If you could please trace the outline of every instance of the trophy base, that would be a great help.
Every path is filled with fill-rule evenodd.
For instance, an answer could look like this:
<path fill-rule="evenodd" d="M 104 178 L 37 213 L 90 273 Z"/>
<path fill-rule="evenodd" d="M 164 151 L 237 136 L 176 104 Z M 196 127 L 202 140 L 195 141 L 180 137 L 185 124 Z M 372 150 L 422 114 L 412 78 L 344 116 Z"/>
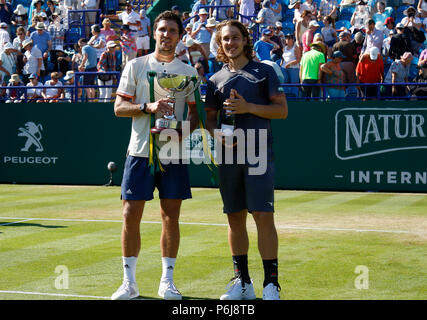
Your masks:
<path fill-rule="evenodd" d="M 178 135 L 182 136 L 182 122 L 174 119 L 170 119 L 160 118 L 156 120 L 155 125 L 154 127 L 150 129 L 150 132 L 154 134 L 160 134 L 163 130 L 167 129 L 171 129 L 177 131 Z"/>

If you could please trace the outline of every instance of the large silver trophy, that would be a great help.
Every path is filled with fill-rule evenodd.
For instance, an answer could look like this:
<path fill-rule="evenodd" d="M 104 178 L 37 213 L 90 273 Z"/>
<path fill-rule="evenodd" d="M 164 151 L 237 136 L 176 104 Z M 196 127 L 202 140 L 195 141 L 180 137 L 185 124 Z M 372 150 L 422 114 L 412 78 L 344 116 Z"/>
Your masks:
<path fill-rule="evenodd" d="M 174 112 L 172 115 L 165 115 L 161 118 L 156 119 L 154 128 L 153 126 L 150 131 L 155 134 L 159 134 L 162 130 L 167 129 L 172 129 L 177 130 L 180 135 L 182 131 L 182 121 L 177 121 L 175 113 L 175 102 L 177 98 L 184 98 L 192 93 L 197 90 L 200 84 L 201 79 L 199 77 L 176 74 L 165 73 L 157 72 L 156 75 L 157 83 L 159 87 L 168 93 L 167 98 L 174 101 L 168 104 L 173 108 Z M 190 89 L 189 86 L 193 86 Z M 165 94 L 157 92 L 159 94 Z"/>

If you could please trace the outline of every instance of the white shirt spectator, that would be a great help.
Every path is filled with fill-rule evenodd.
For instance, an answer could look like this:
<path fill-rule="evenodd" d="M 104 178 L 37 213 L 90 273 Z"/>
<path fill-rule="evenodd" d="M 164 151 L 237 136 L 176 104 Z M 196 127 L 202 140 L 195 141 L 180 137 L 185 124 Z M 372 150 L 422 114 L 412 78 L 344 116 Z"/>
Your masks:
<path fill-rule="evenodd" d="M 31 89 L 27 89 L 27 97 L 30 97 L 34 95 L 41 96 L 42 96 L 43 84 L 39 82 L 34 86 L 31 81 L 25 86 L 33 88 Z"/>
<path fill-rule="evenodd" d="M 8 33 L 7 29 L 0 28 L 0 52 L 3 51 L 3 47 L 5 43 L 11 42 L 9 32 Z"/>
<path fill-rule="evenodd" d="M 420 24 L 423 22 L 419 19 L 421 18 L 415 17 L 414 22 L 415 24 Z M 408 17 L 404 17 L 401 21 L 401 22 L 404 26 L 408 20 Z M 411 27 L 413 26 L 413 22 L 411 21 L 410 21 L 407 26 L 407 27 Z"/>
<path fill-rule="evenodd" d="M 56 88 L 46 88 L 46 95 L 48 98 L 53 97 L 58 94 L 58 89 Z M 58 87 L 62 87 L 63 85 L 61 81 L 58 81 L 55 85 L 51 84 L 51 80 L 49 80 L 45 82 L 44 86 L 49 87 L 49 86 Z"/>
<path fill-rule="evenodd" d="M 42 59 L 42 54 L 40 50 L 36 47 L 35 46 L 30 50 L 32 51 L 26 51 L 24 55 L 27 59 L 27 61 L 23 69 L 24 74 L 28 74 L 37 73 L 38 61 L 38 59 Z M 43 68 L 43 61 L 41 65 L 41 70 L 45 70 Z"/>
<path fill-rule="evenodd" d="M 141 20 L 139 14 L 132 10 L 129 14 L 125 11 L 122 12 L 117 15 L 120 20 L 121 20 L 123 24 L 136 23 Z M 139 27 L 130 25 L 130 27 L 129 25 L 131 31 L 136 32 L 138 31 L 138 28 Z"/>

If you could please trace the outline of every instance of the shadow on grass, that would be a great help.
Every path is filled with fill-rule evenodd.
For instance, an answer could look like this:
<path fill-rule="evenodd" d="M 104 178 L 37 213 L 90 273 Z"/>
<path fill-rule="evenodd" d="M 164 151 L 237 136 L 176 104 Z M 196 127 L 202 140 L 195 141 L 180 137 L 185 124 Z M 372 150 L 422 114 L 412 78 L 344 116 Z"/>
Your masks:
<path fill-rule="evenodd" d="M 57 228 L 67 228 L 67 226 L 49 225 L 45 225 L 37 223 L 33 223 L 17 222 L 2 222 L 1 224 L 0 222 L 0 227 L 36 227 L 52 229 Z"/>

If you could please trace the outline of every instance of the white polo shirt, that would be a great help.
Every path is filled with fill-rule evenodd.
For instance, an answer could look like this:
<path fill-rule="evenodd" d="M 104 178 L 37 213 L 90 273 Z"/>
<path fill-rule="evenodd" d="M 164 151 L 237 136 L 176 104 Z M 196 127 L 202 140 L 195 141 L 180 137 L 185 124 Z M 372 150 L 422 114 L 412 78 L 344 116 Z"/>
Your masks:
<path fill-rule="evenodd" d="M 124 11 L 120 13 L 117 15 L 118 17 L 123 23 L 128 25 L 129 21 L 131 23 L 136 23 L 141 20 L 139 14 L 132 10 L 128 15 L 127 11 Z M 138 31 L 138 27 L 129 25 L 131 31 L 136 32 Z"/>
<path fill-rule="evenodd" d="M 176 58 L 170 63 L 157 61 L 152 52 L 151 54 L 134 59 L 127 63 L 123 71 L 117 91 L 118 95 L 132 99 L 134 104 L 150 103 L 150 90 L 148 76 L 148 71 L 160 72 L 193 76 L 197 75 L 196 69 Z M 129 155 L 141 157 L 149 157 L 149 143 L 150 121 L 150 116 L 141 112 L 141 115 L 132 118 L 132 127 L 130 140 L 128 148 Z M 175 115 L 178 120 L 183 120 L 184 114 L 185 102 L 194 102 L 194 93 L 181 99 L 178 95 L 182 93 L 178 93 L 175 104 Z M 168 93 L 159 87 L 155 77 L 154 84 L 155 101 L 167 97 Z M 156 139 L 157 146 L 160 147 L 167 142 L 159 142 L 157 134 Z M 192 90 L 193 85 L 189 85 L 188 90 Z M 156 118 L 161 117 L 157 113 Z"/>

